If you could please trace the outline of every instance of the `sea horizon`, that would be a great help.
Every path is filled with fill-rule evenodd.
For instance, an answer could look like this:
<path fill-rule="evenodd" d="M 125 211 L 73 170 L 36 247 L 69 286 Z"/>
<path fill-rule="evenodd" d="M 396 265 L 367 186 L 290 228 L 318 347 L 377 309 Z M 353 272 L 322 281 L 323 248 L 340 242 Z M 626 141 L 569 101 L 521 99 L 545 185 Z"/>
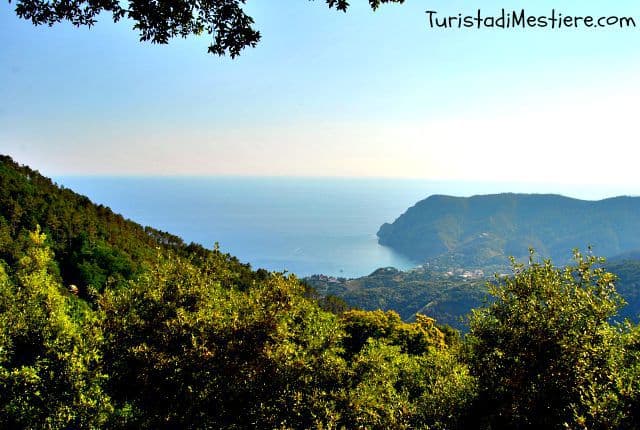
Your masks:
<path fill-rule="evenodd" d="M 415 179 L 330 178 L 308 177 L 185 176 L 109 176 L 65 175 L 52 178 L 59 184 L 83 195 L 142 225 L 146 225 L 177 235 L 187 242 L 194 242 L 211 249 L 217 242 L 222 250 L 257 268 L 294 273 L 301 277 L 317 274 L 346 277 L 357 277 L 369 274 L 380 267 L 395 267 L 404 271 L 421 264 L 377 243 L 377 231 L 383 223 L 393 221 L 417 202 L 435 193 L 464 196 L 505 192 L 553 193 L 575 198 L 602 198 L 625 194 L 626 190 L 606 187 L 567 186 L 543 189 L 537 184 L 511 184 L 463 181 L 439 181 Z"/>

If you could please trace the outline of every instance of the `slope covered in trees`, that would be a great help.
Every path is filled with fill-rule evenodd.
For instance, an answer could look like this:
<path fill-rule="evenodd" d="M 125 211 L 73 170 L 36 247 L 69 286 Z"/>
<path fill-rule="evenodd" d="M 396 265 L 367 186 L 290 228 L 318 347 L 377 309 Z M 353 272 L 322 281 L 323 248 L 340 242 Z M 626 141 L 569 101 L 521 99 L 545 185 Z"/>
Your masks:
<path fill-rule="evenodd" d="M 631 259 L 625 258 L 621 260 L 614 258 L 607 261 L 605 265 L 606 269 L 617 276 L 616 284 L 619 292 L 627 304 L 619 311 L 621 317 L 630 319 L 637 322 L 640 320 L 640 258 Z"/>
<path fill-rule="evenodd" d="M 396 311 L 404 320 L 413 320 L 417 314 L 426 314 L 434 318 L 439 322 L 461 330 L 466 326 L 464 318 L 472 309 L 481 305 L 487 296 L 486 284 L 487 280 L 484 276 L 476 278 L 465 278 L 459 274 L 450 275 L 436 271 L 425 269 L 420 269 L 409 271 L 400 271 L 394 268 L 381 268 L 369 275 L 353 279 L 335 278 L 318 275 L 305 278 L 306 282 L 318 292 L 339 297 L 351 306 L 367 310 L 383 309 Z"/>
<path fill-rule="evenodd" d="M 115 285 L 134 278 L 143 271 L 148 262 L 155 260 L 157 253 L 164 255 L 170 253 L 202 262 L 215 254 L 234 277 L 228 282 L 245 288 L 264 273 L 253 273 L 249 266 L 228 255 L 206 249 L 197 244 L 185 244 L 179 237 L 148 227 L 144 227 L 112 212 L 108 207 L 94 204 L 86 197 L 56 185 L 52 181 L 26 166 L 21 166 L 9 157 L 0 155 L 0 258 L 12 266 L 16 264 L 28 243 L 29 233 L 40 226 L 48 239 L 48 244 L 55 255 L 56 267 L 64 286 L 76 285 L 82 297 L 88 298 L 108 285 Z"/>
<path fill-rule="evenodd" d="M 472 309 L 479 307 L 487 300 L 488 292 L 486 285 L 495 275 L 479 270 L 454 269 L 445 271 L 421 267 L 410 271 L 400 271 L 394 268 L 381 268 L 366 276 L 352 279 L 329 277 L 322 275 L 315 275 L 303 279 L 318 292 L 342 298 L 349 306 L 369 310 L 381 309 L 397 311 L 404 320 L 413 320 L 418 313 L 428 314 L 441 323 L 463 331 L 468 329 L 466 317 Z M 638 323 L 640 319 L 640 259 L 634 252 L 605 260 L 603 267 L 616 276 L 616 287 L 626 304 L 619 309 L 617 318 L 621 320 L 626 318 Z"/>
<path fill-rule="evenodd" d="M 378 429 L 637 428 L 640 423 L 640 329 L 631 323 L 612 323 L 621 303 L 613 276 L 600 267 L 596 258 L 577 255 L 571 266 L 556 269 L 550 262 L 515 265 L 511 276 L 496 280 L 488 289 L 493 301 L 471 313 L 469 334 L 464 336 L 419 313 L 410 324 L 393 311 L 344 310 L 332 302 L 335 313 L 325 311 L 307 288 L 293 276 L 254 271 L 222 253 L 160 240 L 165 234 L 145 234 L 145 230 L 110 213 L 94 214 L 91 203 L 66 190 L 61 190 L 32 171 L 3 158 L 5 182 L 16 187 L 2 203 L 5 228 L 0 265 L 0 428 L 59 429 L 156 429 L 267 428 Z M 67 218 L 96 229 L 93 237 L 129 259 L 134 269 L 124 274 L 118 265 L 99 266 L 106 276 L 103 281 L 93 277 L 93 290 L 86 298 L 69 289 L 57 250 L 72 256 L 77 233 Z M 58 192 L 70 199 L 62 211 L 50 212 Z M 58 223 L 51 223 L 50 213 L 59 214 Z M 87 259 L 96 257 L 89 246 Z"/>
<path fill-rule="evenodd" d="M 528 248 L 534 248 L 543 256 L 562 263 L 570 261 L 570 250 L 574 248 L 586 249 L 589 245 L 597 255 L 612 256 L 625 252 L 640 249 L 640 198 L 619 197 L 596 201 L 585 201 L 554 195 L 497 194 L 465 198 L 435 195 L 419 202 L 409 209 L 391 224 L 383 224 L 378 232 L 379 242 L 418 261 L 429 261 L 445 266 L 454 265 L 467 267 L 508 266 L 508 256 L 526 259 Z"/>

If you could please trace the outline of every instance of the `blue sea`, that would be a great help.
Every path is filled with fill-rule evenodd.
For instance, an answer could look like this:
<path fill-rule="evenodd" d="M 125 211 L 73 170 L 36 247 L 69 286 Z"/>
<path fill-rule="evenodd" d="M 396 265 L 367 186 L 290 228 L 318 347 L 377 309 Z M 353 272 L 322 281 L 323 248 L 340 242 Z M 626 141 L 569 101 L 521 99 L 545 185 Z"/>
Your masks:
<path fill-rule="evenodd" d="M 420 264 L 378 244 L 376 234 L 381 224 L 393 221 L 411 206 L 432 194 L 468 195 L 509 191 L 518 192 L 556 192 L 575 197 L 596 198 L 619 194 L 618 190 L 583 186 L 564 187 L 530 184 L 516 184 L 509 187 L 499 183 L 439 182 L 420 180 L 378 179 L 272 178 L 222 177 L 74 177 L 55 177 L 57 183 L 87 196 L 97 203 L 103 204 L 133 221 L 178 235 L 186 241 L 199 243 L 211 249 L 216 241 L 222 249 L 257 268 L 291 272 L 301 276 L 317 274 L 351 277 L 366 275 L 380 267 L 392 266 L 401 269 L 408 269 Z"/>

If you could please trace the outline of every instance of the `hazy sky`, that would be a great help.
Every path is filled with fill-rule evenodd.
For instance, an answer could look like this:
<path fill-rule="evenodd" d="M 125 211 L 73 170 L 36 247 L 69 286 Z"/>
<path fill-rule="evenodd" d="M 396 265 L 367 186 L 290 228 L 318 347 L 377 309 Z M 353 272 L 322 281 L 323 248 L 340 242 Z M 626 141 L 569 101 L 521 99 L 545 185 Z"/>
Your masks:
<path fill-rule="evenodd" d="M 246 8 L 264 37 L 256 49 L 248 49 L 236 60 L 207 55 L 208 37 L 176 40 L 166 47 L 140 43 L 129 22 L 114 24 L 105 18 L 91 30 L 62 25 L 36 28 L 12 14 L 13 5 L 0 1 L 0 151 L 47 174 L 209 174 L 403 177 L 492 181 L 520 181 L 640 185 L 637 112 L 640 95 L 640 4 L 637 0 L 511 1 L 407 0 L 406 5 L 385 5 L 373 14 L 362 0 L 354 0 L 347 15 L 328 9 L 322 0 L 249 0 Z M 499 14 L 501 8 L 526 10 L 530 15 L 549 14 L 553 7 L 565 15 L 609 15 L 634 16 L 638 29 L 496 30 L 429 29 L 425 9 L 438 11 L 440 15 L 474 14 L 479 6 L 485 15 Z"/>

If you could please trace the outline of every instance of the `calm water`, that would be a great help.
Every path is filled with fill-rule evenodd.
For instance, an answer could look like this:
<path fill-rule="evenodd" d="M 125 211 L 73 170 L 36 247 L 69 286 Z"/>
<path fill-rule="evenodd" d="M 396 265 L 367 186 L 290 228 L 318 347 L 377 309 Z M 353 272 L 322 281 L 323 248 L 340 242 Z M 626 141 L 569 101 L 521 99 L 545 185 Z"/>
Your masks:
<path fill-rule="evenodd" d="M 197 242 L 209 248 L 217 241 L 223 251 L 231 253 L 256 268 L 261 267 L 271 270 L 286 270 L 302 276 L 318 273 L 350 277 L 363 276 L 379 267 L 394 266 L 405 270 L 419 264 L 377 244 L 376 232 L 382 223 L 391 222 L 416 202 L 432 194 L 468 195 L 506 191 L 537 192 L 562 192 L 576 197 L 595 198 L 600 196 L 581 193 L 579 188 L 561 189 L 522 184 L 505 190 L 504 184 L 423 181 L 417 180 L 355 179 L 245 178 L 231 177 L 165 178 L 126 177 L 57 177 L 57 182 L 91 198 L 95 202 L 106 205 L 130 219 L 177 235 L 189 242 Z M 603 197 L 610 191 L 602 190 Z"/>

